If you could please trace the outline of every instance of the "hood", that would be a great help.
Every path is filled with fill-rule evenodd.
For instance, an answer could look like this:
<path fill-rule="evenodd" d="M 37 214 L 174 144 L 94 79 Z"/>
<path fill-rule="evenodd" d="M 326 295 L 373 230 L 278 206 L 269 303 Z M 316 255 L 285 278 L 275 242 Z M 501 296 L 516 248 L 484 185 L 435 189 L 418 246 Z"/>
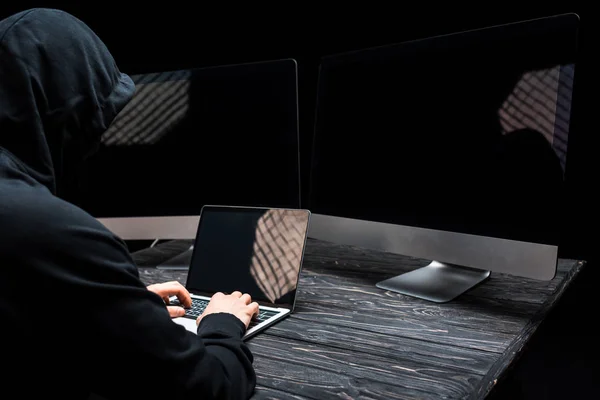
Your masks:
<path fill-rule="evenodd" d="M 104 44 L 86 24 L 66 12 L 49 9 L 34 9 L 19 13 L 0 21 L 0 147 L 24 169 L 26 173 L 55 193 L 61 181 L 76 164 L 74 160 L 82 160 L 98 145 L 102 134 L 133 95 L 135 88 L 134 84 L 128 76 L 120 72 L 113 58 Z"/>

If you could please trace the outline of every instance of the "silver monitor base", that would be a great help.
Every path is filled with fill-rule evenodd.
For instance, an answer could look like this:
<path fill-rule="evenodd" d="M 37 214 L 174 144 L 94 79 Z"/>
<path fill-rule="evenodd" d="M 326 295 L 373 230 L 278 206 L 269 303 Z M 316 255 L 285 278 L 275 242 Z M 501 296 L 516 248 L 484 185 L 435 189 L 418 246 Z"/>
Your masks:
<path fill-rule="evenodd" d="M 441 263 L 433 260 L 429 265 L 380 282 L 375 285 L 379 288 L 439 303 L 448 302 L 485 280 L 490 276 L 490 271 L 476 269 Z"/>

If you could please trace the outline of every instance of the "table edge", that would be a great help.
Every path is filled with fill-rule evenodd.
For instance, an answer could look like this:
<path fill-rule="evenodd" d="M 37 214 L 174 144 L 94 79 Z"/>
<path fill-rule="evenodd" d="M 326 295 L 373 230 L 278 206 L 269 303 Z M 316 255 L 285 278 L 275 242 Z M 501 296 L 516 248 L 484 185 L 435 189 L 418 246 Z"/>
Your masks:
<path fill-rule="evenodd" d="M 506 375 L 507 371 L 518 359 L 523 354 L 523 349 L 527 342 L 517 338 L 510 344 L 502 354 L 494 363 L 482 379 L 469 398 L 474 399 L 482 399 L 489 395 L 498 382 Z M 528 338 L 531 338 L 544 320 L 544 316 L 551 311 L 578 274 L 588 262 L 581 260 L 573 260 L 574 265 L 563 279 L 556 289 L 555 293 L 548 298 L 530 319 L 522 331 L 521 338 L 526 332 Z"/>

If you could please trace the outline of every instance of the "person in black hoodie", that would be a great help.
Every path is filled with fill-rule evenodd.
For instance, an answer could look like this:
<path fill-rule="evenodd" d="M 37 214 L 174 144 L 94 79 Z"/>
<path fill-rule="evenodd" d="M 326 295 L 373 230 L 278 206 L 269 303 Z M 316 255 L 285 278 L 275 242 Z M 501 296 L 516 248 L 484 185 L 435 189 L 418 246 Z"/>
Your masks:
<path fill-rule="evenodd" d="M 62 182 L 95 147 L 115 116 L 133 96 L 134 84 L 128 76 L 120 72 L 104 44 L 82 21 L 62 11 L 45 9 L 23 11 L 0 22 L 0 353 L 4 367 L 0 379 L 3 394 L 12 393 L 15 398 L 87 398 L 92 394 L 108 398 L 233 399 L 249 398 L 256 382 L 251 352 L 241 339 L 258 305 L 239 292 L 229 295 L 217 294 L 200 320 L 197 336 L 172 321 L 163 297 L 176 294 L 186 303 L 190 296 L 181 285 L 165 284 L 146 288 L 139 278 L 137 269 L 124 243 L 89 214 L 57 197 Z"/>

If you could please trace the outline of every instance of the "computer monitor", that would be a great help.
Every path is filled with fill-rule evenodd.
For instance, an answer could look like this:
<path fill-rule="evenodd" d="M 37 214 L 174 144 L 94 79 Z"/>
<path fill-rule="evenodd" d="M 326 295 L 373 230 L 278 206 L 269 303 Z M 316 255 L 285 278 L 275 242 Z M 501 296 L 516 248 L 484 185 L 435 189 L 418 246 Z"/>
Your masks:
<path fill-rule="evenodd" d="M 433 261 L 430 265 L 378 283 L 380 288 L 439 302 L 449 301 L 488 277 L 491 271 L 544 280 L 555 277 L 564 193 L 564 180 L 575 63 L 578 16 L 568 14 L 324 57 L 320 69 L 309 203 L 313 217 L 308 237 L 413 256 Z"/>
<path fill-rule="evenodd" d="M 86 162 L 69 199 L 87 211 L 124 239 L 135 240 L 170 239 L 194 239 L 201 208 L 207 204 L 265 207 L 300 208 L 300 194 L 297 83 L 297 65 L 294 59 L 280 60 L 137 75 L 132 77 L 136 85 L 135 95 L 102 136 L 100 150 Z"/>

